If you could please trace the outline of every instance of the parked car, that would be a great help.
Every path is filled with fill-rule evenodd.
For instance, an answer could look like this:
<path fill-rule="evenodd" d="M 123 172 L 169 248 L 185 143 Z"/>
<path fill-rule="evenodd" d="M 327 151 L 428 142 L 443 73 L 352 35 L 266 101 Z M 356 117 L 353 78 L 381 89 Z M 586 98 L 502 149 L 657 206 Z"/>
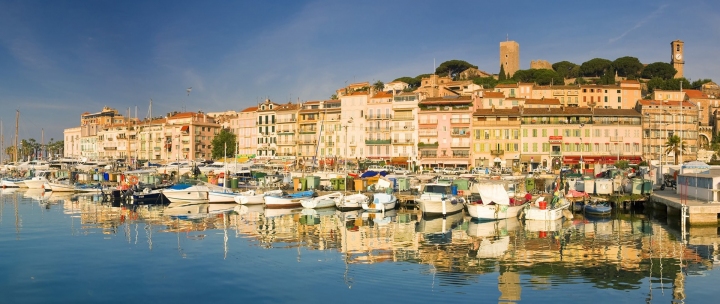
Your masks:
<path fill-rule="evenodd" d="M 383 171 L 384 170 L 389 173 L 391 173 L 395 172 L 396 168 L 395 167 L 390 165 L 387 165 L 383 167 Z"/>
<path fill-rule="evenodd" d="M 458 175 L 463 174 L 467 174 L 468 172 L 468 170 L 464 167 L 458 167 L 454 168 L 455 175 L 456 174 Z"/>
<path fill-rule="evenodd" d="M 385 168 L 377 165 L 372 165 L 367 168 L 367 171 L 374 171 L 378 172 L 383 171 L 388 171 Z"/>
<path fill-rule="evenodd" d="M 439 167 L 435 167 L 432 169 L 434 173 L 439 174 L 443 173 L 443 168 Z"/>
<path fill-rule="evenodd" d="M 396 167 L 394 170 L 394 174 L 397 174 L 406 175 L 412 172 L 408 169 L 400 167 Z"/>

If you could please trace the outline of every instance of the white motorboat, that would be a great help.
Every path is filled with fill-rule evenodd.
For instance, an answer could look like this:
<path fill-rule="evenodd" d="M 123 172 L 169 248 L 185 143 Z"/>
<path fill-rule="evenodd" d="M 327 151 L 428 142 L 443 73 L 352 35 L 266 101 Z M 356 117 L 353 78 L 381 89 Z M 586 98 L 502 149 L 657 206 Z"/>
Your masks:
<path fill-rule="evenodd" d="M 518 216 L 521 210 L 525 208 L 528 202 L 516 203 L 511 204 L 509 196 L 503 184 L 501 183 L 486 182 L 480 183 L 474 185 L 481 198 L 481 201 L 475 202 L 468 202 L 467 206 L 469 215 L 474 218 L 493 220 L 497 219 L 514 218 Z"/>
<path fill-rule="evenodd" d="M 543 220 L 552 221 L 562 219 L 565 215 L 565 210 L 567 210 L 571 204 L 570 201 L 562 197 L 554 197 L 555 202 L 549 202 L 545 201 L 545 197 L 540 196 L 536 201 L 531 204 L 527 204 L 524 210 L 524 218 L 527 220 Z"/>
<path fill-rule="evenodd" d="M 199 185 L 187 184 L 183 183 L 174 185 L 168 188 L 163 189 L 161 192 L 171 203 L 176 202 L 205 202 L 205 203 L 209 201 L 209 188 L 203 185 Z"/>
<path fill-rule="evenodd" d="M 208 199 L 209 203 L 235 203 L 235 197 L 239 195 L 228 188 L 217 187 L 213 187 L 209 188 Z"/>
<path fill-rule="evenodd" d="M 423 214 L 433 215 L 445 215 L 463 211 L 465 199 L 461 197 L 452 195 L 451 188 L 451 184 L 447 183 L 429 183 L 425 185 L 422 193 L 415 200 Z"/>
<path fill-rule="evenodd" d="M 26 187 L 24 178 L 3 178 L 0 182 L 0 187 L 5 188 L 15 188 Z"/>
<path fill-rule="evenodd" d="M 52 182 L 48 182 L 47 185 L 48 186 L 50 191 L 55 192 L 75 192 L 75 185 L 68 182 L 70 181 L 66 179 L 64 180 L 57 180 Z"/>
<path fill-rule="evenodd" d="M 363 210 L 371 212 L 383 212 L 387 210 L 394 210 L 397 204 L 397 199 L 394 195 L 385 193 L 374 193 L 372 202 L 368 201 L 361 203 Z"/>
<path fill-rule="evenodd" d="M 268 195 L 277 196 L 282 195 L 282 190 L 273 190 L 258 194 L 255 190 L 248 190 L 248 191 L 237 193 L 233 200 L 238 204 L 245 205 L 249 205 L 264 204 L 264 197 Z"/>
<path fill-rule="evenodd" d="M 340 192 L 335 192 L 313 198 L 309 198 L 301 200 L 301 204 L 304 208 L 317 209 L 330 207 L 334 207 L 343 197 L 343 194 Z"/>
<path fill-rule="evenodd" d="M 25 180 L 24 182 L 26 186 L 30 189 L 44 189 L 45 184 L 49 182 L 48 178 L 51 174 L 53 172 L 45 170 L 41 170 L 36 172 L 34 177 Z"/>
<path fill-rule="evenodd" d="M 308 191 L 303 191 L 285 195 L 277 196 L 272 195 L 268 195 L 264 197 L 266 208 L 286 208 L 301 207 L 301 200 L 309 198 L 314 195 L 314 191 L 310 190 Z"/>
<path fill-rule="evenodd" d="M 370 199 L 365 195 L 360 193 L 356 193 L 358 194 L 346 195 L 336 205 L 337 208 L 344 211 L 349 210 L 355 210 L 362 209 L 362 204 L 367 203 Z"/>

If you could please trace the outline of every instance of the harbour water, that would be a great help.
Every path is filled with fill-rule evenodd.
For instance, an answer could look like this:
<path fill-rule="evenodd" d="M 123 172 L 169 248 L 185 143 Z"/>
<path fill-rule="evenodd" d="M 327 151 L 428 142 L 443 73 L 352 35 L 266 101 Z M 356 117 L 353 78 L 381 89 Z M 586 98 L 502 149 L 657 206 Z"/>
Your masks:
<path fill-rule="evenodd" d="M 717 227 L 705 228 L 702 236 L 682 235 L 676 221 L 651 210 L 612 214 L 612 218 L 594 219 L 577 214 L 572 220 L 553 222 L 521 222 L 515 219 L 495 222 L 476 222 L 463 214 L 431 219 L 423 218 L 415 210 L 395 210 L 381 214 L 327 210 L 278 209 L 266 210 L 261 206 L 249 206 L 205 204 L 157 206 L 124 206 L 105 202 L 93 195 L 62 195 L 30 190 L 2 189 L 0 197 L 0 303 L 204 303 L 233 302 L 256 303 L 297 302 L 384 303 L 392 302 L 529 303 L 585 302 L 596 303 L 710 303 L 717 299 L 720 280 Z"/>

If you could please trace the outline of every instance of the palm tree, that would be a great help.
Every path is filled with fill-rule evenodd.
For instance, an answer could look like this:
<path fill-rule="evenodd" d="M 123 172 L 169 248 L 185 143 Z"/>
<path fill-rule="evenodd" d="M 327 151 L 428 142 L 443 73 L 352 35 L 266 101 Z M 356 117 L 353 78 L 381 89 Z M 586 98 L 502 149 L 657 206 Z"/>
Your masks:
<path fill-rule="evenodd" d="M 379 80 L 373 84 L 373 88 L 374 88 L 376 92 L 379 92 L 383 91 L 384 87 L 384 83 L 381 81 Z"/>
<path fill-rule="evenodd" d="M 666 154 L 673 152 L 675 160 L 675 165 L 679 164 L 678 163 L 678 158 L 680 153 L 682 152 L 686 152 L 686 143 L 685 141 L 681 141 L 680 137 L 676 135 L 672 135 L 674 136 L 669 137 L 665 145 L 666 148 L 665 153 Z"/>

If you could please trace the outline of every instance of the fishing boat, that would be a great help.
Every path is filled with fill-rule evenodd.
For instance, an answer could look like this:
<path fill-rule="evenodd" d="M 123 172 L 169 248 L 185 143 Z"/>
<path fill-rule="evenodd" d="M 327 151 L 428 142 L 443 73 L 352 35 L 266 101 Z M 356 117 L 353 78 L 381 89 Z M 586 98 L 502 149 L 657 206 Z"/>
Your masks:
<path fill-rule="evenodd" d="M 310 198 L 308 198 L 301 200 L 301 204 L 304 208 L 315 209 L 325 208 L 329 207 L 333 207 L 343 198 L 343 194 L 340 192 L 335 192 L 324 195 Z"/>
<path fill-rule="evenodd" d="M 450 214 L 462 211 L 464 208 L 464 198 L 452 195 L 450 183 L 442 182 L 438 183 L 430 183 L 426 184 L 421 194 L 415 200 L 423 214 L 434 215 L 443 215 Z"/>
<path fill-rule="evenodd" d="M 362 204 L 368 202 L 369 198 L 365 195 L 361 193 L 356 193 L 358 194 L 346 195 L 339 201 L 341 202 L 336 203 L 336 206 L 339 210 L 344 211 L 357 210 L 362 209 Z"/>
<path fill-rule="evenodd" d="M 257 205 L 264 204 L 264 197 L 270 195 L 277 196 L 281 196 L 283 192 L 282 190 L 273 190 L 264 192 L 258 194 L 255 189 L 242 192 L 238 193 L 234 198 L 234 200 L 237 204 L 246 205 Z"/>
<path fill-rule="evenodd" d="M 394 195 L 385 193 L 374 193 L 372 201 L 368 201 L 362 202 L 361 206 L 363 210 L 370 212 L 384 212 L 387 210 L 394 210 L 397 204 L 397 199 Z"/>
<path fill-rule="evenodd" d="M 208 197 L 209 203 L 235 203 L 235 197 L 239 195 L 229 188 L 217 187 L 209 187 Z"/>
<path fill-rule="evenodd" d="M 278 196 L 270 195 L 264 197 L 266 208 L 286 208 L 301 207 L 301 201 L 311 197 L 316 193 L 312 190 L 307 190 L 309 191 L 304 191 L 288 194 Z"/>
<path fill-rule="evenodd" d="M 612 211 L 612 207 L 606 202 L 601 202 L 593 201 L 595 202 L 586 203 L 583 210 L 585 214 L 593 216 L 608 216 L 610 215 Z"/>
<path fill-rule="evenodd" d="M 470 216 L 474 218 L 492 220 L 509 218 L 518 216 L 521 210 L 523 210 L 529 202 L 525 201 L 518 201 L 513 199 L 512 203 L 503 183 L 497 183 L 487 182 L 479 183 L 475 184 L 476 190 L 480 195 L 481 201 L 469 202 L 467 205 Z"/>
<path fill-rule="evenodd" d="M 202 185 L 197 185 L 186 183 L 180 183 L 164 189 L 160 192 L 172 203 L 177 202 L 202 202 L 207 203 L 209 200 L 208 196 L 209 190 L 208 186 Z"/>
<path fill-rule="evenodd" d="M 545 201 L 545 197 L 542 196 L 537 198 L 535 202 L 526 205 L 525 209 L 522 211 L 526 220 L 544 220 L 553 221 L 558 219 L 562 219 L 565 215 L 566 211 L 572 203 L 564 197 L 554 196 L 550 202 Z"/>
<path fill-rule="evenodd" d="M 461 226 L 464 220 L 464 215 L 460 212 L 455 212 L 457 213 L 450 214 L 444 217 L 435 216 L 427 217 L 422 217 L 415 228 L 415 232 L 423 234 L 427 243 L 432 244 L 448 244 L 452 243 L 452 231 Z"/>

